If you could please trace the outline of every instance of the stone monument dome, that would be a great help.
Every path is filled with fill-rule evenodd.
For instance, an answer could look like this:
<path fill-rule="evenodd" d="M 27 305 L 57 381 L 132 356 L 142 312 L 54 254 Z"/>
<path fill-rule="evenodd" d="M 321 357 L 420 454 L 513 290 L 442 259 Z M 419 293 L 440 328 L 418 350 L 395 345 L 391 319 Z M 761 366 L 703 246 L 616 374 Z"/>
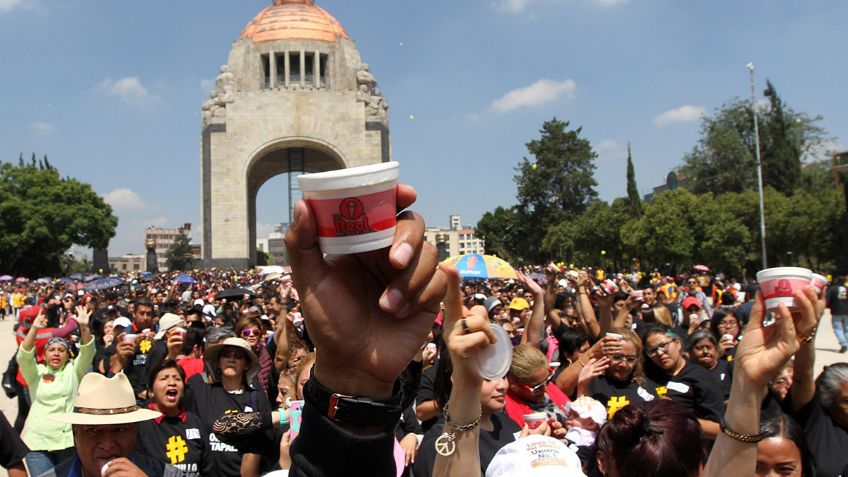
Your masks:
<path fill-rule="evenodd" d="M 241 34 L 239 38 L 249 38 L 255 43 L 266 41 L 299 39 L 314 40 L 333 42 L 341 38 L 350 39 L 347 33 L 336 19 L 326 11 L 314 4 L 314 0 L 275 0 L 274 4 L 264 9 L 250 21 Z"/>
<path fill-rule="evenodd" d="M 310 0 L 275 0 L 251 20 L 232 44 L 227 63 L 221 66 L 215 81 L 215 87 L 201 108 L 201 131 L 202 249 L 204 267 L 242 267 L 256 265 L 256 197 L 263 184 L 276 175 L 288 173 L 289 208 L 281 205 L 280 221 L 291 220 L 291 208 L 300 195 L 296 176 L 305 172 L 317 172 L 391 161 L 388 103 L 381 93 L 374 75 L 361 59 L 356 45 L 337 19 Z"/>

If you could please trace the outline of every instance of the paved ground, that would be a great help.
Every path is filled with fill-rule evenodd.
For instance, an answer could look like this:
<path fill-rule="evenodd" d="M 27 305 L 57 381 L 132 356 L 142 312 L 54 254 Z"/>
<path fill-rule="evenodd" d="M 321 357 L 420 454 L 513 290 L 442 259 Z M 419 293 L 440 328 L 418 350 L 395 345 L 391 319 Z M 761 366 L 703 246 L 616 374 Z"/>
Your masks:
<path fill-rule="evenodd" d="M 826 314 L 822 320 L 816 340 L 817 355 L 816 366 L 816 376 L 824 366 L 838 362 L 848 361 L 848 354 L 839 354 L 837 341 L 832 329 L 829 314 Z M 15 351 L 16 347 L 13 331 L 13 322 L 10 318 L 0 322 L 0 366 L 4 366 Z M 9 421 L 13 422 L 17 413 L 17 401 L 9 399 L 0 391 L 0 409 L 6 416 Z M 0 477 L 6 477 L 7 475 L 4 469 L 0 468 Z"/>

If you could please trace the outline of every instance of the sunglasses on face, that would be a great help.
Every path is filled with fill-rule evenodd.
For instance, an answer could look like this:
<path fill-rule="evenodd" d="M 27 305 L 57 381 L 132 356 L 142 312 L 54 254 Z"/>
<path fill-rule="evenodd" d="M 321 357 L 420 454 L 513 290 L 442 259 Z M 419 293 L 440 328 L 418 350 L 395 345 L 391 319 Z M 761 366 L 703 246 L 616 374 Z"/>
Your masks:
<path fill-rule="evenodd" d="M 649 357 L 653 357 L 657 355 L 661 352 L 664 354 L 668 354 L 669 347 L 672 341 L 667 341 L 654 347 L 647 349 L 646 352 Z"/>
<path fill-rule="evenodd" d="M 547 378 L 543 381 L 535 385 L 531 386 L 526 384 L 521 384 L 531 392 L 534 393 L 538 392 L 546 388 L 546 387 L 552 380 L 555 374 L 550 373 Z"/>
<path fill-rule="evenodd" d="M 253 336 L 260 336 L 261 332 L 260 330 L 248 329 L 242 330 L 242 334 L 246 337 Z"/>

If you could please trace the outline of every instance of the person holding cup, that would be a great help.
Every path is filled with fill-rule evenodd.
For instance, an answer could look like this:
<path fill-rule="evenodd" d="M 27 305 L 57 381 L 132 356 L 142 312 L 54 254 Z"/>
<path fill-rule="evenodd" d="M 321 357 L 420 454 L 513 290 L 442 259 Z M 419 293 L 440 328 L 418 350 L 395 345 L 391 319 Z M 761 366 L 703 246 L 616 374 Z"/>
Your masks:
<path fill-rule="evenodd" d="M 710 330 L 714 336 L 718 339 L 718 346 L 719 356 L 725 361 L 732 362 L 741 336 L 741 325 L 738 318 L 732 310 L 726 309 L 719 309 L 714 314 L 710 321 Z"/>

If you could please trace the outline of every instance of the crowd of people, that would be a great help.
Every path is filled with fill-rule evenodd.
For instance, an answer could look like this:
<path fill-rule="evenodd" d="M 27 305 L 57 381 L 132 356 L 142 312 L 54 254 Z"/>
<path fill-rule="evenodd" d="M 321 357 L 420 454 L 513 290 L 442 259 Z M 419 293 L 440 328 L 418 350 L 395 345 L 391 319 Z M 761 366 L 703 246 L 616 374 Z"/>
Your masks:
<path fill-rule="evenodd" d="M 844 277 L 834 276 L 828 289 L 797 292 L 795 309 L 766 310 L 755 284 L 697 270 L 677 276 L 632 272 L 614 273 L 556 265 L 526 268 L 516 279 L 460 281 L 455 270 L 437 266 L 435 250 L 423 241 L 423 220 L 413 212 L 400 215 L 394 244 L 389 249 L 352 256 L 324 256 L 316 244 L 314 219 L 301 202 L 286 239 L 293 275 L 263 275 L 256 271 L 210 270 L 187 272 L 191 280 L 175 280 L 177 273 L 127 275 L 123 286 L 92 291 L 83 280 L 1 284 L 2 314 L 14 320 L 18 349 L 4 376 L 3 389 L 19 403 L 14 426 L 0 418 L 0 456 L 12 475 L 103 476 L 158 475 L 178 476 L 343 475 L 415 476 L 448 475 L 672 476 L 771 475 L 814 477 L 848 475 L 848 363 L 833 364 L 814 377 L 815 333 L 826 306 L 844 353 L 848 298 Z M 496 341 L 494 327 L 501 327 L 512 348 L 509 368 L 495 379 L 482 379 L 473 357 Z M 398 194 L 400 210 L 413 202 L 414 192 L 402 185 Z"/>

